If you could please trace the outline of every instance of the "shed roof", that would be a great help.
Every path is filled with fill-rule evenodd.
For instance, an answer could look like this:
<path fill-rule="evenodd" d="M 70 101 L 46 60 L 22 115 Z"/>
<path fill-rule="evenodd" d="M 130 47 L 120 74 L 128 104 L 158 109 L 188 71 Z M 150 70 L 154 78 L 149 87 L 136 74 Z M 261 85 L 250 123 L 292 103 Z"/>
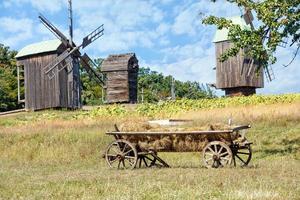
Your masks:
<path fill-rule="evenodd" d="M 20 50 L 16 56 L 16 58 L 19 58 L 31 55 L 43 53 L 56 51 L 61 44 L 61 41 L 57 39 L 53 40 L 45 41 L 42 42 L 31 44 L 27 46 Z"/>
<path fill-rule="evenodd" d="M 215 34 L 213 41 L 214 43 L 229 40 L 228 37 L 229 30 L 226 28 L 222 29 L 218 29 Z M 233 21 L 232 22 L 233 24 L 240 25 L 242 29 L 247 30 L 245 29 L 250 29 L 250 26 L 246 24 L 246 22 L 243 17 L 239 16 L 233 16 L 235 17 L 230 17 L 226 19 Z"/>
<path fill-rule="evenodd" d="M 102 64 L 101 69 L 103 72 L 108 71 L 113 71 L 128 70 L 130 66 L 129 65 L 129 61 L 131 58 L 135 58 L 137 60 L 135 56 L 135 53 L 127 53 L 125 54 L 109 55 L 107 59 L 104 60 Z"/>

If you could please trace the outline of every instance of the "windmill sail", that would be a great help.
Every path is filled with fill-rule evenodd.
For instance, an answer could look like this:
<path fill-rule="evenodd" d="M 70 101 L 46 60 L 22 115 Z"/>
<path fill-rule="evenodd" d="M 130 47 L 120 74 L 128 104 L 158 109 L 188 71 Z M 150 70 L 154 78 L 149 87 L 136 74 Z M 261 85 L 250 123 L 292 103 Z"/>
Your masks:
<path fill-rule="evenodd" d="M 69 42 L 66 36 L 58 29 L 48 20 L 42 15 L 40 13 L 39 18 L 44 26 L 50 30 L 58 39 L 62 41 L 62 43 L 66 46 L 68 46 Z"/>
<path fill-rule="evenodd" d="M 104 85 L 103 77 L 102 77 L 89 65 L 94 63 L 91 60 L 87 55 L 81 56 L 80 48 L 84 48 L 99 38 L 104 34 L 104 26 L 103 24 L 96 29 L 91 33 L 84 38 L 81 45 L 77 46 L 75 44 L 73 41 L 73 27 L 72 0 L 68 0 L 69 22 L 69 35 L 70 33 L 69 39 L 57 28 L 47 19 L 43 15 L 39 14 L 39 18 L 43 25 L 47 28 L 62 42 L 66 49 L 63 53 L 54 59 L 43 68 L 44 73 L 51 79 L 57 75 L 61 71 L 67 67 L 72 65 L 73 59 L 80 59 L 82 65 L 87 71 L 92 76 L 97 78 L 97 80 L 100 84 Z M 79 69 L 79 65 L 77 68 Z"/>
<path fill-rule="evenodd" d="M 270 82 L 275 79 L 275 77 L 273 69 L 271 65 L 270 65 L 264 69 L 266 78 L 267 78 L 267 81 Z"/>
<path fill-rule="evenodd" d="M 85 70 L 89 73 L 89 75 L 95 78 L 97 82 L 98 82 L 103 86 L 105 85 L 104 80 L 102 79 L 104 79 L 102 74 L 100 75 L 98 74 L 90 64 L 94 65 L 92 66 L 97 66 L 90 58 L 87 54 L 83 54 L 85 55 L 81 56 L 81 60 L 80 58 L 81 64 Z"/>
<path fill-rule="evenodd" d="M 100 26 L 87 36 L 83 39 L 82 46 L 82 48 L 84 48 L 99 38 L 104 35 L 104 26 L 103 24 Z"/>
<path fill-rule="evenodd" d="M 81 46 L 79 46 L 75 48 L 70 52 L 67 51 L 67 50 L 58 57 L 54 59 L 51 63 L 50 63 L 44 68 L 48 68 L 49 69 L 45 71 L 46 74 L 50 72 L 55 68 L 62 62 L 76 51 L 78 51 L 80 47 Z"/>

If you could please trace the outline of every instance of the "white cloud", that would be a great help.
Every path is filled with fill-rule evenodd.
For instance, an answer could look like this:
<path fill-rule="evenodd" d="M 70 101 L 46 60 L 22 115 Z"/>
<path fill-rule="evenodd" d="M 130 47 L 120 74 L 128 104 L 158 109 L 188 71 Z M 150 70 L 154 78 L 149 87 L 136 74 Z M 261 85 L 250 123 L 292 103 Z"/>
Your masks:
<path fill-rule="evenodd" d="M 167 48 L 162 50 L 167 57 L 162 61 L 157 61 L 150 64 L 143 63 L 147 66 L 151 66 L 155 70 L 161 72 L 166 75 L 171 75 L 182 81 L 197 81 L 203 83 L 215 83 L 215 71 L 212 69 L 215 65 L 214 47 L 212 46 L 204 51 L 204 50 L 200 43 L 196 43 L 194 44 L 189 44 L 182 47 L 178 46 L 174 48 Z"/>
<path fill-rule="evenodd" d="M 162 54 L 163 52 L 165 56 L 164 60 L 168 61 L 173 60 L 180 60 L 190 58 L 201 58 L 205 56 L 206 56 L 207 50 L 208 49 L 204 49 L 204 47 L 201 42 L 196 42 L 196 43 L 184 45 L 185 46 L 179 46 L 179 45 L 174 47 L 168 48 L 161 50 Z"/>
<path fill-rule="evenodd" d="M 3 4 L 6 8 L 13 7 L 18 7 L 25 4 L 29 3 L 35 8 L 38 10 L 43 11 L 48 11 L 53 13 L 56 12 L 60 11 L 62 8 L 66 3 L 66 1 L 64 0 L 5 0 L 3 3 Z"/>
<path fill-rule="evenodd" d="M 258 90 L 259 93 L 266 93 L 270 94 L 279 93 L 286 92 L 284 93 L 300 92 L 300 78 L 299 80 L 300 73 L 300 69 L 299 65 L 300 61 L 300 57 L 298 53 L 298 55 L 292 64 L 287 67 L 282 66 L 288 64 L 291 60 L 294 54 L 295 48 L 279 48 L 277 53 L 277 57 L 278 61 L 274 66 L 272 66 L 274 72 L 275 78 L 272 82 L 269 82 L 265 81 L 265 88 L 261 89 Z"/>
<path fill-rule="evenodd" d="M 235 15 L 240 15 L 240 12 L 237 6 L 232 5 L 224 0 L 217 1 L 216 3 L 206 0 L 196 1 L 198 2 L 193 1 L 189 3 L 185 2 L 185 4 L 190 6 L 184 6 L 177 8 L 176 13 L 176 17 L 174 21 L 173 28 L 174 33 L 179 35 L 183 34 L 187 34 L 193 36 L 199 33 L 204 27 L 201 22 L 203 17 L 202 13 L 206 16 L 211 15 L 221 16 L 225 17 Z"/>
<path fill-rule="evenodd" d="M 171 30 L 171 26 L 168 24 L 163 22 L 159 24 L 156 29 L 156 34 L 161 35 L 163 35 L 167 33 Z"/>
<path fill-rule="evenodd" d="M 33 29 L 33 21 L 30 19 L 25 19 L 27 18 L 22 19 L 18 19 L 9 17 L 3 17 L 1 18 L 0 19 L 0 29 L 2 30 L 0 33 L 0 41 L 3 41 L 4 44 L 12 47 L 16 47 L 19 42 L 25 41 L 33 37 L 32 31 Z"/>
<path fill-rule="evenodd" d="M 198 27 L 202 24 L 201 23 L 198 13 L 199 13 L 198 8 L 198 3 L 191 5 L 190 7 L 185 10 L 181 11 L 177 17 L 175 18 L 175 22 L 172 28 L 175 34 L 184 34 L 195 35 Z"/>
<path fill-rule="evenodd" d="M 144 48 L 149 48 L 153 47 L 154 42 L 164 35 L 166 32 L 167 25 L 163 24 L 159 27 L 160 24 L 163 19 L 164 14 L 153 2 L 136 0 L 124 1 L 120 0 L 110 1 L 100 1 L 93 0 L 86 2 L 75 1 L 74 4 L 75 13 L 77 13 L 77 19 L 79 23 L 79 28 L 83 30 L 81 37 L 88 34 L 92 30 L 103 23 L 105 29 L 104 36 L 97 41 L 91 48 L 100 52 L 121 51 L 128 50 L 135 47 Z M 158 25 L 157 31 L 151 27 L 157 27 Z M 163 43 L 167 43 L 165 39 Z"/>

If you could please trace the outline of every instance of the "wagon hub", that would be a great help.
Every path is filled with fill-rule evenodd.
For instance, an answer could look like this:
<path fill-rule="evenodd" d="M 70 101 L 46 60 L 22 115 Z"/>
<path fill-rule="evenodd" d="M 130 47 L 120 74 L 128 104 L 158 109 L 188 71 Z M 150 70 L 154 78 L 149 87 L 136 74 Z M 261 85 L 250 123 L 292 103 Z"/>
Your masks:
<path fill-rule="evenodd" d="M 219 154 L 214 154 L 213 156 L 213 160 L 218 161 L 220 160 L 220 158 Z"/>
<path fill-rule="evenodd" d="M 125 158 L 125 154 L 118 154 L 117 157 L 117 159 L 122 160 L 126 159 Z"/>

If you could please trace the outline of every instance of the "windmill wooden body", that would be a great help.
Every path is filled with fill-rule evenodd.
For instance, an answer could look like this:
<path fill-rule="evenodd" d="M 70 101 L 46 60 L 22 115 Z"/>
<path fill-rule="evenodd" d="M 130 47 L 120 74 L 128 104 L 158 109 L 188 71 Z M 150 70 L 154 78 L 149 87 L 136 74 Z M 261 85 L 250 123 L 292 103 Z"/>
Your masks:
<path fill-rule="evenodd" d="M 138 72 L 139 68 L 138 61 L 134 53 L 129 53 L 125 54 L 111 55 L 103 61 L 101 68 L 102 72 L 106 74 L 106 103 L 137 103 L 137 92 Z"/>
<path fill-rule="evenodd" d="M 215 85 L 217 89 L 221 89 L 225 91 L 225 96 L 251 95 L 256 93 L 256 88 L 264 88 L 264 81 L 263 70 L 261 67 L 259 70 L 259 64 L 254 59 L 250 58 L 245 55 L 245 50 L 241 49 L 239 53 L 235 56 L 230 58 L 224 62 L 219 62 L 219 57 L 229 49 L 231 48 L 233 44 L 228 38 L 228 29 L 217 30 L 217 31 L 213 41 L 215 44 L 217 64 L 216 69 L 216 83 Z M 243 17 L 238 16 L 230 18 L 234 24 L 240 25 L 244 29 L 252 28 L 250 27 L 254 25 L 249 26 Z"/>
<path fill-rule="evenodd" d="M 91 65 L 93 63 L 87 54 L 81 55 L 80 50 L 86 47 L 104 34 L 103 24 L 96 29 L 92 33 L 85 37 L 80 45 L 76 46 L 73 40 L 72 2 L 69 0 L 69 17 L 70 23 L 69 25 L 70 37 L 68 38 L 61 32 L 50 22 L 44 16 L 40 15 L 39 18 L 43 25 L 51 31 L 58 39 L 30 45 L 21 50 L 16 57 L 18 66 L 24 66 L 25 106 L 27 110 L 38 110 L 48 108 L 67 108 L 76 109 L 81 107 L 81 100 L 80 77 L 79 69 L 80 63 L 87 71 L 87 72 L 98 80 L 100 84 L 104 84 L 101 75 L 97 74 Z"/>

